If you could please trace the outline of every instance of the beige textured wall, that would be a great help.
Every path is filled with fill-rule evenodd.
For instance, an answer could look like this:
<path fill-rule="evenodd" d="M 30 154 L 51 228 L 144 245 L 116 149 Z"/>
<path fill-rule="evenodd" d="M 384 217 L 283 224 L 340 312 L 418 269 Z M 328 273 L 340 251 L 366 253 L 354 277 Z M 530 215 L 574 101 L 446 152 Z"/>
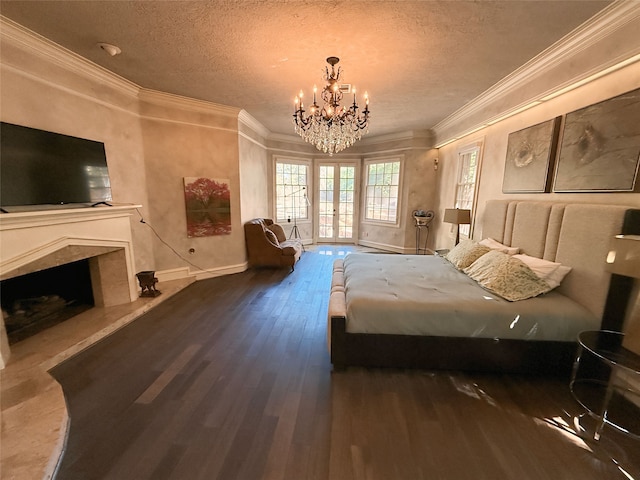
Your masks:
<path fill-rule="evenodd" d="M 4 121 L 104 142 L 106 150 L 114 202 L 141 204 L 140 212 L 148 224 L 139 223 L 139 216 L 131 219 L 136 263 L 135 270 L 168 270 L 189 267 L 191 271 L 202 269 L 206 270 L 243 269 L 246 261 L 241 216 L 238 128 L 238 109 L 208 105 L 155 92 L 142 90 L 103 71 L 94 65 L 72 57 L 55 47 L 45 55 L 3 37 L 1 47 L 0 118 Z M 194 176 L 228 179 L 231 187 L 232 235 L 187 239 L 183 183 L 183 178 Z M 260 192 L 243 202 L 248 210 L 266 201 Z M 152 233 L 150 226 L 187 261 L 178 257 Z M 253 160 L 254 153 L 248 152 L 248 162 L 256 165 L 264 161 L 264 154 Z M 195 255 L 188 254 L 190 248 L 195 248 Z"/>
<path fill-rule="evenodd" d="M 509 133 L 519 130 L 615 96 L 640 87 L 640 62 L 618 71 L 510 118 L 443 147 L 439 151 L 440 166 L 438 178 L 437 214 L 441 217 L 443 210 L 453 205 L 458 150 L 478 139 L 484 139 L 484 148 L 478 193 L 478 206 L 474 231 L 474 237 L 479 239 L 481 232 L 481 221 L 485 202 L 490 199 L 501 198 L 525 199 L 545 201 L 555 201 L 626 205 L 640 207 L 640 194 L 634 193 L 560 193 L 538 194 L 502 194 L 502 182 Z M 450 232 L 449 226 L 436 220 L 434 240 L 437 248 L 450 248 L 454 242 L 454 237 Z"/>
<path fill-rule="evenodd" d="M 104 142 L 111 181 L 114 202 L 148 205 L 142 136 L 137 111 L 137 100 L 133 89 L 115 88 L 106 83 L 88 80 L 85 76 L 61 67 L 58 62 L 48 62 L 43 58 L 3 40 L 0 46 L 0 117 L 2 121 Z M 133 217 L 132 230 L 135 247 L 136 270 L 141 270 L 153 267 L 154 257 L 150 232 Z"/>
<path fill-rule="evenodd" d="M 405 172 L 405 182 L 402 214 L 404 222 L 404 248 L 412 250 L 416 248 L 416 231 L 415 222 L 412 214 L 414 210 L 433 210 L 436 199 L 436 178 L 437 172 L 434 168 L 434 159 L 439 158 L 437 149 L 424 150 L 420 149 L 409 152 L 407 156 L 407 162 Z M 428 232 L 425 228 L 421 230 L 420 248 L 424 248 L 426 242 L 427 248 L 433 248 L 433 239 L 430 226 Z"/>
<path fill-rule="evenodd" d="M 161 238 L 190 263 L 179 257 L 158 239 L 154 237 L 155 265 L 156 270 L 168 270 L 187 266 L 192 270 L 206 270 L 240 265 L 245 262 L 244 239 L 240 217 L 240 186 L 238 164 L 238 134 L 234 129 L 222 127 L 201 118 L 198 123 L 159 119 L 143 118 L 142 125 L 147 181 L 149 222 Z M 192 238 L 187 238 L 184 192 L 184 177 L 200 177 L 229 180 L 231 195 L 231 234 Z M 168 118 L 173 118 L 172 112 L 166 112 Z M 193 254 L 188 253 L 190 249 L 195 250 Z"/>
<path fill-rule="evenodd" d="M 271 213 L 267 200 L 269 196 L 269 163 L 264 138 L 259 137 L 244 126 L 240 125 L 241 134 L 239 138 L 239 173 L 241 181 L 240 186 L 241 218 L 242 223 L 258 217 L 270 217 Z"/>

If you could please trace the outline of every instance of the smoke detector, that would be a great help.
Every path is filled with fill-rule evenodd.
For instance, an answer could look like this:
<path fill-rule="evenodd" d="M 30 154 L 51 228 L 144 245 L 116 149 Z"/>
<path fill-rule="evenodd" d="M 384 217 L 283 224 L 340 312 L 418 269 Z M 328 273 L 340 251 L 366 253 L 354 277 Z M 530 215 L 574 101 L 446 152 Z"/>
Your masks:
<path fill-rule="evenodd" d="M 108 55 L 113 56 L 117 55 L 121 53 L 121 49 L 118 47 L 114 45 L 106 43 L 98 43 L 97 46 L 106 52 Z"/>

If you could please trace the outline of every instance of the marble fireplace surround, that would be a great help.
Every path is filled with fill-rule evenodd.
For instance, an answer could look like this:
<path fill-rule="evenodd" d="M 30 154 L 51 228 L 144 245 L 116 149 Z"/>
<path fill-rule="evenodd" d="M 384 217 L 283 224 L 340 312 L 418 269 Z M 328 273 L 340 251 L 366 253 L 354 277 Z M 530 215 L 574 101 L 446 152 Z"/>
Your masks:
<path fill-rule="evenodd" d="M 137 299 L 130 217 L 136 206 L 109 206 L 31 211 L 5 214 L 0 217 L 0 281 L 83 259 L 89 260 L 95 306 L 104 307 L 129 303 Z M 10 361 L 10 352 L 3 321 L 0 330 L 2 337 L 0 341 L 1 368 Z"/>

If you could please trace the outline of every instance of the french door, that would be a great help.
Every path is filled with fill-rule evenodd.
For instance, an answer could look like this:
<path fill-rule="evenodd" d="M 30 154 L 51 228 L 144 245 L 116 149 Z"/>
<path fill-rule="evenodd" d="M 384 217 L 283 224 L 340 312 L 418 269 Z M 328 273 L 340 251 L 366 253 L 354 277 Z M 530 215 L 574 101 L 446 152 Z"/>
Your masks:
<path fill-rule="evenodd" d="M 318 173 L 318 197 L 317 220 L 317 242 L 338 243 L 353 243 L 356 236 L 357 195 L 356 186 L 357 171 L 356 164 L 320 163 Z"/>

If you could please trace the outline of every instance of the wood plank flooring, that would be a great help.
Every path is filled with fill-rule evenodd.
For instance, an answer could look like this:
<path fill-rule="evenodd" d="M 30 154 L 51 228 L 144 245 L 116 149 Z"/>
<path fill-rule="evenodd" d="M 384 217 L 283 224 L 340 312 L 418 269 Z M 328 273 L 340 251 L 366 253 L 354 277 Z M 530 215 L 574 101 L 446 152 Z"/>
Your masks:
<path fill-rule="evenodd" d="M 355 247 L 326 246 L 309 248 L 291 274 L 286 270 L 258 270 L 197 282 L 123 329 L 55 368 L 51 372 L 62 385 L 69 405 L 71 425 L 66 451 L 56 476 L 57 480 L 96 479 L 319 480 L 550 479 L 640 479 L 640 444 L 608 429 L 600 443 L 585 442 L 553 425 L 567 422 L 567 430 L 574 429 L 572 417 L 582 412 L 569 393 L 566 380 L 450 372 L 351 369 L 332 374 L 325 338 L 327 305 L 332 261 Z"/>

